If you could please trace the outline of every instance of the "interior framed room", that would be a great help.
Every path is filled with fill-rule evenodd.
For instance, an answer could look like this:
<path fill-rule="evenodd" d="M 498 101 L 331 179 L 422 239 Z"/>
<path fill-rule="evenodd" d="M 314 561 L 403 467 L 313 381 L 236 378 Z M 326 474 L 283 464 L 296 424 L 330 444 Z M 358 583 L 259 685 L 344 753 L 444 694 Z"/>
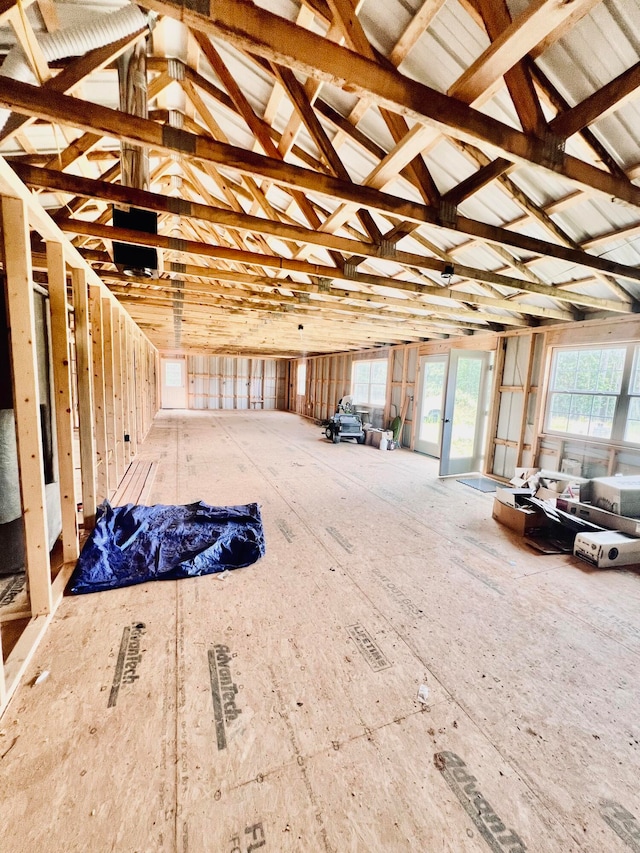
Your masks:
<path fill-rule="evenodd" d="M 617 851 L 640 850 L 640 798 L 637 791 L 640 560 L 603 570 L 556 546 L 532 547 L 522 534 L 548 524 L 541 507 L 511 530 L 495 501 L 543 472 L 563 500 L 595 480 L 640 475 L 640 0 L 222 0 L 182 3 L 165 0 L 9 0 L 0 6 L 0 805 L 3 851 L 87 850 L 251 853 L 255 851 Z M 257 507 L 265 553 L 249 565 L 78 595 L 78 557 L 113 507 Z M 599 506 L 626 519 L 625 538 L 640 538 L 634 512 Z"/>

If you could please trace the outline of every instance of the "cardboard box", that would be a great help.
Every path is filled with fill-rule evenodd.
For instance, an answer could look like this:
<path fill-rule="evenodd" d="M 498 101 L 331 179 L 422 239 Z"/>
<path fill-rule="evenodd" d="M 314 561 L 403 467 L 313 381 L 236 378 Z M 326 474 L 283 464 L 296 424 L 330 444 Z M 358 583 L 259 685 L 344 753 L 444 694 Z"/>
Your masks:
<path fill-rule="evenodd" d="M 522 535 L 547 526 L 547 518 L 542 512 L 529 506 L 511 506 L 503 502 L 496 497 L 494 500 L 493 511 L 492 515 L 495 520 Z M 500 491 L 511 491 L 509 490 L 497 490 Z"/>
<path fill-rule="evenodd" d="M 534 489 L 530 488 L 505 488 L 498 486 L 495 495 L 496 500 L 508 506 L 515 507 L 523 503 L 523 498 L 531 497 L 535 494 Z"/>
<path fill-rule="evenodd" d="M 592 533 L 577 533 L 574 544 L 574 555 L 600 568 L 605 568 L 636 564 L 640 562 L 640 539 L 628 536 L 622 533 L 614 531 L 604 531 Z"/>
<path fill-rule="evenodd" d="M 382 438 L 386 438 L 387 442 L 393 439 L 393 433 L 391 430 L 371 429 L 367 429 L 365 432 L 365 444 L 373 446 L 379 449 Z"/>
<path fill-rule="evenodd" d="M 640 476 L 634 475 L 630 476 L 620 476 L 595 478 L 590 481 L 590 502 L 597 507 L 618 515 L 630 517 L 640 517 Z"/>
<path fill-rule="evenodd" d="M 607 529 L 608 530 L 619 531 L 629 536 L 640 538 L 640 519 L 627 517 L 606 511 L 589 503 L 558 498 L 557 507 L 565 512 Z"/>

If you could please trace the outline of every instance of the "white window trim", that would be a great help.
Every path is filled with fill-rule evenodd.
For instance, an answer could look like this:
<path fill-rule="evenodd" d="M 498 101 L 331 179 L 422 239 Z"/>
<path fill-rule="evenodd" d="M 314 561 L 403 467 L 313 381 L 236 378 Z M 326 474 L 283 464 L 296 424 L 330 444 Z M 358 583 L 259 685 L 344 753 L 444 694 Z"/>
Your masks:
<path fill-rule="evenodd" d="M 595 444 L 616 445 L 632 448 L 640 448 L 640 442 L 627 441 L 624 437 L 626 429 L 630 401 L 635 398 L 640 398 L 640 393 L 630 393 L 630 387 L 633 376 L 634 365 L 638 363 L 640 370 L 640 341 L 621 341 L 619 342 L 602 342 L 579 345 L 556 346 L 551 348 L 548 385 L 546 390 L 543 413 L 542 434 L 559 438 Z M 587 396 L 611 396 L 616 398 L 611 437 L 600 437 L 556 430 L 549 428 L 551 398 L 555 392 L 553 386 L 555 360 L 559 352 L 574 352 L 594 350 L 614 350 L 623 348 L 626 352 L 620 389 L 619 393 L 603 392 L 583 392 Z"/>
<path fill-rule="evenodd" d="M 297 396 L 304 396 L 306 393 L 307 365 L 306 360 L 297 362 L 296 377 L 296 392 Z M 300 391 L 300 385 L 302 384 L 302 391 Z"/>
<path fill-rule="evenodd" d="M 387 401 L 387 393 L 389 374 L 389 358 L 378 358 L 376 359 L 354 359 L 352 363 L 351 374 L 351 393 L 354 405 L 371 409 L 384 409 Z M 369 399 L 360 399 L 355 394 L 355 388 L 356 384 L 366 384 L 364 383 L 355 383 L 354 378 L 355 370 L 357 365 L 365 364 L 370 365 L 384 363 L 386 369 L 384 397 L 383 401 L 373 401 Z M 370 396 L 372 384 L 379 385 L 383 383 L 372 383 L 369 377 L 368 386 L 368 395 Z"/>

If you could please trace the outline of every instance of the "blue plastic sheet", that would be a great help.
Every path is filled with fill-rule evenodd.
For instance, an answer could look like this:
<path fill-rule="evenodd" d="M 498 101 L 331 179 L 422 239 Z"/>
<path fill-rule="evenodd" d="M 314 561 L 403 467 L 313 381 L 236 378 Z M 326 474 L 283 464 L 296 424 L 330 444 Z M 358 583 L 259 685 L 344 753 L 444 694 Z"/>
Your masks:
<path fill-rule="evenodd" d="M 169 580 L 218 572 L 250 565 L 265 554 L 264 535 L 259 507 L 256 503 L 239 506 L 216 507 L 200 502 L 184 505 L 139 506 L 131 504 L 114 508 L 107 501 L 98 508 L 95 528 L 85 544 L 70 582 L 70 591 L 76 595 L 132 585 L 152 580 Z"/>

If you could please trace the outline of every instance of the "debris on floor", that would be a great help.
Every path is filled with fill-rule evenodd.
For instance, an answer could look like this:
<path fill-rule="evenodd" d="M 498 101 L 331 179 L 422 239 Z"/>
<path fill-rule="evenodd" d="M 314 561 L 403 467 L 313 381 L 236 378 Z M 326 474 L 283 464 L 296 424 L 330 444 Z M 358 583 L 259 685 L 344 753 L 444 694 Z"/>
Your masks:
<path fill-rule="evenodd" d="M 70 583 L 71 593 L 79 594 L 123 587 L 154 580 L 170 580 L 221 572 L 250 565 L 265 554 L 264 534 L 259 506 L 255 503 L 238 506 L 215 507 L 199 501 L 186 505 L 124 506 L 115 508 L 105 501 L 98 510 L 96 524 L 82 551 Z"/>

